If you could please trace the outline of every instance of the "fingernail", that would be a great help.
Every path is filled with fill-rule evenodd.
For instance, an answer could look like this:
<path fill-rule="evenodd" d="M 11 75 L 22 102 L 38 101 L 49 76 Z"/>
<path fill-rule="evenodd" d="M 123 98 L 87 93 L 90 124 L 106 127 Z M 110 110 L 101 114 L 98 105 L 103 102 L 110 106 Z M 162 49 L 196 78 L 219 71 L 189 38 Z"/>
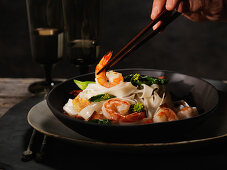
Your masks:
<path fill-rule="evenodd" d="M 153 30 L 156 30 L 158 28 L 158 24 L 156 24 L 153 26 Z"/>
<path fill-rule="evenodd" d="M 160 26 L 162 22 L 161 21 L 157 22 L 153 27 L 153 30 L 155 30 Z"/>

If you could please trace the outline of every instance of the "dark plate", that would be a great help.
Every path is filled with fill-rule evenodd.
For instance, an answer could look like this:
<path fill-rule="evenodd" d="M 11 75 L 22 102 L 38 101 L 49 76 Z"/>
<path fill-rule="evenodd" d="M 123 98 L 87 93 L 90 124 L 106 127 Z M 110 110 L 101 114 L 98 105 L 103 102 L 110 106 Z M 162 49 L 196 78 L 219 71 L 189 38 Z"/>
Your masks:
<path fill-rule="evenodd" d="M 201 79 L 194 77 L 182 74 L 169 71 L 160 70 L 144 69 L 123 69 L 118 71 L 126 75 L 133 73 L 137 73 L 145 75 L 154 76 L 165 76 L 169 81 L 167 88 L 174 97 L 176 99 L 183 99 L 190 103 L 189 104 L 197 107 L 200 112 L 200 115 L 189 119 L 180 120 L 169 122 L 157 123 L 141 125 L 101 125 L 72 118 L 64 114 L 62 109 L 64 105 L 68 100 L 70 96 L 69 92 L 77 88 L 72 79 L 76 79 L 84 81 L 87 80 L 94 80 L 94 73 L 79 76 L 75 77 L 64 82 L 60 84 L 50 91 L 47 97 L 47 103 L 49 107 L 54 114 L 60 121 L 73 130 L 84 136 L 91 138 L 106 141 L 125 143 L 123 142 L 131 143 L 146 142 L 153 141 L 151 142 L 168 141 L 174 140 L 179 136 L 183 135 L 187 131 L 191 131 L 197 129 L 202 121 L 205 121 L 214 111 L 218 103 L 218 93 L 214 86 L 207 82 Z"/>

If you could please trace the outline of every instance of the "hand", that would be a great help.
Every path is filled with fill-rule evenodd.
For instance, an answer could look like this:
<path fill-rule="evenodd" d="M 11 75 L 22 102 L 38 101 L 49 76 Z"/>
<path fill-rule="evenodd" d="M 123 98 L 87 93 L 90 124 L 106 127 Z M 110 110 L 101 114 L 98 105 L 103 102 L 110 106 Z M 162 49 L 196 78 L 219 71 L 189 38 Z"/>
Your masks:
<path fill-rule="evenodd" d="M 227 20 L 227 8 L 226 10 L 227 4 L 227 0 L 153 0 L 153 5 L 152 9 L 151 18 L 152 19 L 154 20 L 161 12 L 165 7 L 168 11 L 175 10 L 183 14 L 184 16 L 193 21 L 207 21 L 205 20 L 216 21 Z M 161 22 L 160 20 L 153 28 L 154 29 L 155 29 L 160 26 Z"/>

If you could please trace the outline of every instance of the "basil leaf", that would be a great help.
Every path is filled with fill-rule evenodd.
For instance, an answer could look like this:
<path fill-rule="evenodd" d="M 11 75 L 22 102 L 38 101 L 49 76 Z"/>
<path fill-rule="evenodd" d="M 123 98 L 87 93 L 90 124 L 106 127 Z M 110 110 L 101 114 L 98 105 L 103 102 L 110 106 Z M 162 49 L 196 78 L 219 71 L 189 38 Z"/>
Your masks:
<path fill-rule="evenodd" d="M 88 84 L 94 83 L 96 82 L 88 81 L 84 81 L 74 80 L 74 82 L 81 90 L 85 90 L 87 88 Z"/>
<path fill-rule="evenodd" d="M 115 98 L 116 96 L 108 94 L 109 93 L 104 93 L 106 94 L 101 94 L 94 96 L 89 99 L 87 99 L 91 102 L 99 102 L 105 100 L 112 99 L 110 98 Z"/>

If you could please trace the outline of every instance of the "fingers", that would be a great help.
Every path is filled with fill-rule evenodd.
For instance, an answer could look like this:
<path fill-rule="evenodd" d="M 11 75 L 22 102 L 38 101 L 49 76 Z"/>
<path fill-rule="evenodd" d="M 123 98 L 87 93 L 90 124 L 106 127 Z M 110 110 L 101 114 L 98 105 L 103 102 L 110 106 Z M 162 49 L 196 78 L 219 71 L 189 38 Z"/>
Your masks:
<path fill-rule="evenodd" d="M 180 1 L 181 0 L 167 0 L 166 3 L 166 9 L 170 11 L 176 9 Z"/>
<path fill-rule="evenodd" d="M 184 7 L 184 2 L 182 0 L 177 7 L 176 9 L 178 12 L 183 13 L 184 10 L 183 5 Z"/>
<path fill-rule="evenodd" d="M 151 15 L 151 19 L 154 20 L 163 10 L 165 8 L 168 10 L 173 10 L 179 5 L 180 1 L 181 0 L 154 0 L 153 3 L 152 11 Z M 153 26 L 153 30 L 157 29 L 161 24 L 163 22 L 159 21 L 156 25 Z"/>
<path fill-rule="evenodd" d="M 165 8 L 170 11 L 176 9 L 181 2 L 184 2 L 180 0 L 154 0 L 153 3 L 152 11 L 151 15 L 151 19 L 154 20 L 161 12 L 161 11 Z"/>
<path fill-rule="evenodd" d="M 151 19 L 154 20 L 162 11 L 165 7 L 165 4 L 166 0 L 153 0 L 153 4 L 152 8 Z M 161 24 L 161 21 L 158 22 L 158 23 L 153 26 L 153 30 L 157 29 Z"/>
<path fill-rule="evenodd" d="M 160 14 L 163 9 L 164 9 L 166 0 L 154 0 L 153 3 L 151 17 L 152 21 L 153 20 Z"/>

